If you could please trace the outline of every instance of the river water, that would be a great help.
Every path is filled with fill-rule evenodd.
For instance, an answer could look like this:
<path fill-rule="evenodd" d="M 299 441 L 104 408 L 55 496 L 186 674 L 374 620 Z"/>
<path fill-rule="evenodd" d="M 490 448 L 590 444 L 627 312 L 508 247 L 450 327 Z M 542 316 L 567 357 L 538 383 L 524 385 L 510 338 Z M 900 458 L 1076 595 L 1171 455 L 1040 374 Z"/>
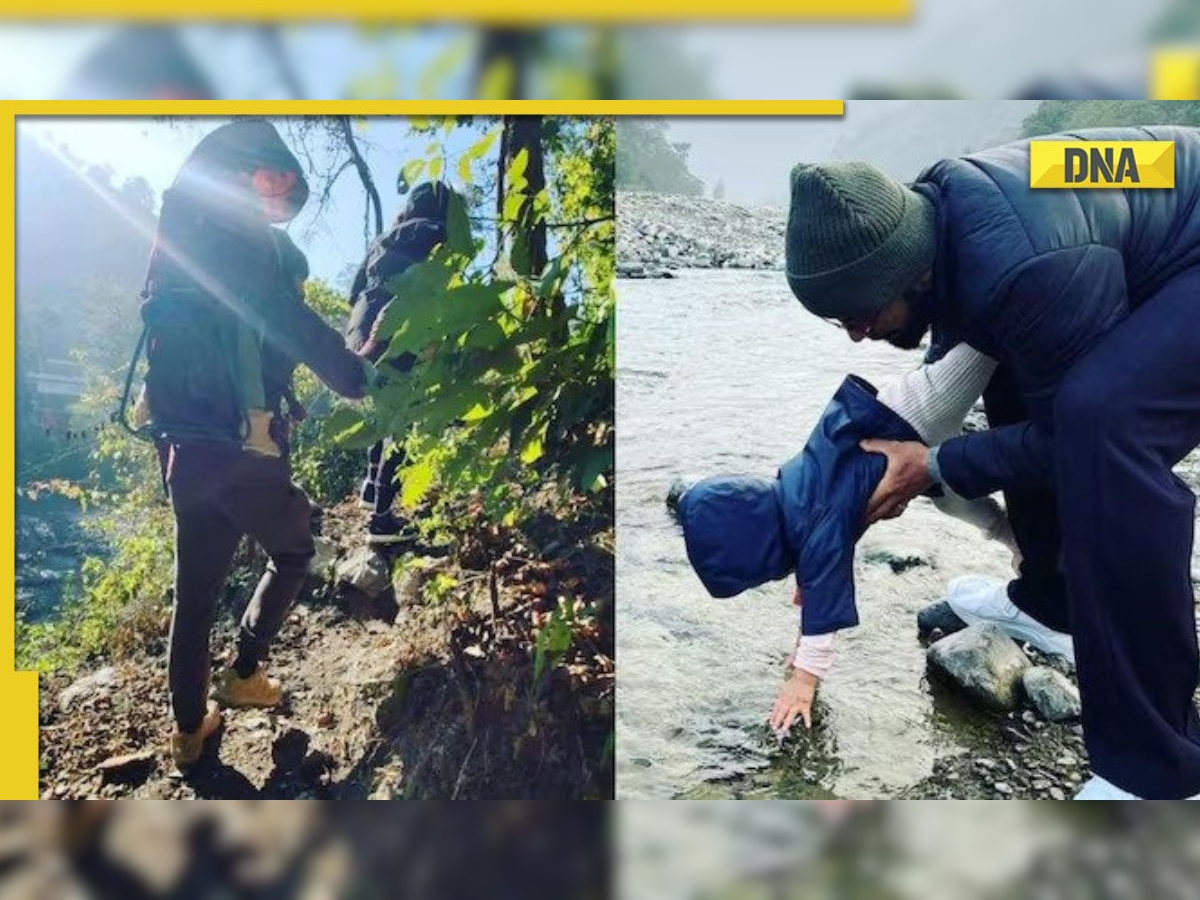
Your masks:
<path fill-rule="evenodd" d="M 778 464 L 797 452 L 842 378 L 851 371 L 877 384 L 920 362 L 920 354 L 866 342 L 854 346 L 844 333 L 804 312 L 778 272 L 682 271 L 675 280 L 618 281 L 618 403 L 620 484 L 617 500 L 617 650 L 621 669 L 618 710 L 618 797 L 720 796 L 719 784 L 733 780 L 750 785 L 749 795 L 785 797 L 882 797 L 927 776 L 936 757 L 970 747 L 972 731 L 989 723 L 926 682 L 924 649 L 916 639 L 916 611 L 941 596 L 949 579 L 969 572 L 1011 578 L 1011 554 L 969 525 L 941 514 L 923 497 L 912 503 L 904 517 L 872 527 L 860 542 L 855 567 L 861 627 L 839 634 L 836 666 L 819 693 L 815 730 L 780 748 L 763 727 L 797 631 L 789 580 L 728 600 L 710 599 L 687 563 L 681 533 L 663 505 L 671 480 L 723 473 L 773 474 Z M 917 557 L 925 563 L 894 574 L 887 555 Z M 1200 467 L 1193 458 L 1184 476 L 1200 484 Z"/>

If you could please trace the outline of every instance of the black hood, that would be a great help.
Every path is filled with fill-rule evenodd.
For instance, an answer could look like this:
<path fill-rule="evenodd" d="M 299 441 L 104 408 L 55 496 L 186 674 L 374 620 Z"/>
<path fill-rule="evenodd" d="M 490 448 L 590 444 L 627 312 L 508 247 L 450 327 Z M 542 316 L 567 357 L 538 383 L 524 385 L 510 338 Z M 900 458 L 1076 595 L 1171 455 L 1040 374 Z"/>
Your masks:
<path fill-rule="evenodd" d="M 288 200 L 292 218 L 298 213 L 308 199 L 309 189 L 298 160 L 285 144 L 272 124 L 264 119 L 239 119 L 219 127 L 204 137 L 191 153 L 181 169 L 172 189 L 203 200 L 209 205 L 228 202 L 232 209 L 247 201 L 233 187 L 239 174 L 265 169 L 294 173 L 298 178 Z"/>
<path fill-rule="evenodd" d="M 408 198 L 405 208 L 400 217 L 401 222 L 416 219 L 426 219 L 444 224 L 447 220 L 451 188 L 442 181 L 424 182 L 414 187 Z"/>

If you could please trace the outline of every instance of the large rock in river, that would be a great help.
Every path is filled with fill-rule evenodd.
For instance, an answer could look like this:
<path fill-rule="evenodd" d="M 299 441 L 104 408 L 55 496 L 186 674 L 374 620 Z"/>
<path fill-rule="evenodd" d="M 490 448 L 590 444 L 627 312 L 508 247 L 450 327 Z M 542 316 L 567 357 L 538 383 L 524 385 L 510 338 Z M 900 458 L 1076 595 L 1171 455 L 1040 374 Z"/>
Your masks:
<path fill-rule="evenodd" d="M 972 625 L 933 644 L 927 652 L 927 662 L 935 672 L 962 690 L 977 703 L 989 709 L 1004 711 L 1016 709 L 1020 698 L 1022 677 L 1031 664 L 1029 660 L 1012 639 L 998 626 L 991 622 Z"/>

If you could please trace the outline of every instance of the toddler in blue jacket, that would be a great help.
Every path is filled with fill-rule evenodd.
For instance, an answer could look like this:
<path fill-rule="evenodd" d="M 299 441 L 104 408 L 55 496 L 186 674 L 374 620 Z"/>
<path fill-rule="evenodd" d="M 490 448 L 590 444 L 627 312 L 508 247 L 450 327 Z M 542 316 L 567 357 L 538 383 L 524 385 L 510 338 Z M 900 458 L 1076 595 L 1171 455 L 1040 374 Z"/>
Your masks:
<path fill-rule="evenodd" d="M 879 391 L 855 375 L 844 379 L 800 453 L 782 465 L 775 479 L 747 476 L 705 478 L 685 490 L 676 501 L 689 561 L 712 597 L 726 598 L 795 572 L 795 604 L 800 607 L 800 633 L 791 662 L 791 672 L 776 701 L 769 723 L 777 731 L 787 731 L 798 717 L 811 726 L 811 706 L 818 686 L 832 665 L 834 632 L 858 624 L 853 575 L 854 547 L 864 530 L 866 504 L 886 471 L 886 458 L 860 446 L 870 440 L 922 441 L 931 447 L 961 432 L 962 422 L 994 373 L 995 362 L 962 343 L 938 360 L 903 376 Z M 948 493 L 933 500 L 942 510 L 970 522 L 1017 552 L 1004 510 L 991 497 L 971 502 Z"/>

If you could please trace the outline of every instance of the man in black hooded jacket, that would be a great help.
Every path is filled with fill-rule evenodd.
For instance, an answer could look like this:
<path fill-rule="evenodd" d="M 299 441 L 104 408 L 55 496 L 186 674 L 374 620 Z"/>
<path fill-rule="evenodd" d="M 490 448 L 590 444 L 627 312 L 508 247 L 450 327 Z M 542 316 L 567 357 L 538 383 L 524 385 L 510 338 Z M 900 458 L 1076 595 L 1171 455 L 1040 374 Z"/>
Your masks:
<path fill-rule="evenodd" d="M 263 120 L 236 120 L 208 134 L 193 151 L 163 199 L 159 229 L 149 266 L 143 316 L 149 326 L 147 392 L 155 437 L 160 447 L 176 525 L 176 573 L 169 657 L 170 694 L 176 726 L 170 745 L 176 766 L 186 768 L 199 761 L 206 739 L 220 727 L 219 707 L 271 707 L 282 701 L 282 685 L 262 672 L 261 661 L 305 579 L 315 545 L 310 531 L 311 503 L 289 474 L 286 425 L 280 410 L 292 366 L 302 362 L 338 394 L 356 399 L 365 393 L 368 368 L 344 347 L 341 337 L 304 303 L 295 283 L 306 271 L 302 253 L 272 224 L 288 221 L 298 213 L 309 194 L 299 164 L 270 123 Z M 251 535 L 269 555 L 268 567 L 242 617 L 235 662 L 218 677 L 214 701 L 208 700 L 211 664 L 209 641 L 218 599 L 242 536 Z M 245 410 L 238 407 L 237 380 L 256 377 L 273 414 L 269 432 L 281 451 L 277 457 L 249 452 L 243 447 Z M 238 371 L 235 350 L 247 328 L 261 340 L 263 372 Z"/>
<path fill-rule="evenodd" d="M 387 284 L 412 265 L 425 260 L 433 249 L 444 241 L 451 189 L 444 182 L 426 182 L 413 188 L 405 207 L 390 230 L 373 242 L 355 277 L 351 290 L 351 313 L 346 329 L 346 343 L 351 350 L 372 362 L 377 361 L 386 349 L 386 342 L 379 339 L 376 332 L 381 311 L 395 298 Z M 397 474 L 404 461 L 402 448 L 380 442 L 369 449 L 367 474 L 360 491 L 360 501 L 372 511 L 368 529 L 368 543 L 375 546 L 394 545 L 412 540 L 413 536 L 405 521 L 395 514 L 392 507 L 399 488 Z M 391 362 L 399 372 L 410 372 L 416 357 L 406 352 Z M 409 298 L 400 298 L 399 302 L 409 302 Z"/>

